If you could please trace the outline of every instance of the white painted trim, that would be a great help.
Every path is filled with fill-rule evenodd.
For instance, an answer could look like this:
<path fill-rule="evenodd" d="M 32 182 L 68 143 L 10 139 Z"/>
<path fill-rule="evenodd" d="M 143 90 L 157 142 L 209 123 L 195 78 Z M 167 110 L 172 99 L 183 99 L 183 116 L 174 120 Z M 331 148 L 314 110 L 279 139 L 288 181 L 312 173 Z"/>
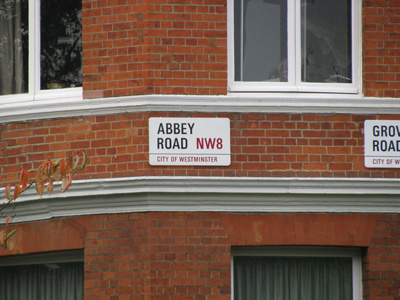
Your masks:
<path fill-rule="evenodd" d="M 32 100 L 35 99 L 36 93 L 40 92 L 41 70 L 41 5 L 40 1 L 36 1 L 30 0 L 29 2 L 31 10 L 34 9 L 30 16 L 31 17 L 30 24 L 33 24 L 33 27 L 29 28 L 30 32 L 29 33 L 30 46 L 29 51 L 34 53 L 29 53 L 29 67 L 32 69 L 29 69 L 29 92 L 32 96 Z"/>
<path fill-rule="evenodd" d="M 354 255 L 353 258 L 353 266 L 352 270 L 353 274 L 353 299 L 355 300 L 359 299 L 363 299 L 363 294 L 362 290 L 363 286 L 362 281 L 362 264 L 361 253 L 357 254 L 359 255 Z"/>
<path fill-rule="evenodd" d="M 227 69 L 228 74 L 227 75 L 227 81 L 228 87 L 235 83 L 234 82 L 235 63 L 234 50 L 234 26 L 233 21 L 230 20 L 234 18 L 234 8 L 233 1 L 235 0 L 232 0 L 227 6 L 227 16 L 228 20 L 227 25 L 227 45 L 228 49 L 230 49 L 227 53 L 227 60 L 228 64 Z"/>
<path fill-rule="evenodd" d="M 353 258 L 357 257 L 361 257 L 360 249 L 353 247 L 333 247 L 305 246 L 258 246 L 256 247 L 252 246 L 244 247 L 233 247 L 231 251 L 232 256 L 255 256 L 288 257 L 349 257 Z"/>
<path fill-rule="evenodd" d="M 49 252 L 29 255 L 7 256 L 0 257 L 0 267 L 17 266 L 25 265 L 48 264 L 61 263 L 80 262 L 84 262 L 84 255 L 83 250 L 72 250 L 70 251 L 65 251 Z"/>
<path fill-rule="evenodd" d="M 51 196 L 45 195 L 41 199 L 32 188 L 21 196 L 17 201 L 15 222 L 37 221 L 57 217 L 114 213 L 157 211 L 185 211 L 234 212 L 320 212 L 331 213 L 335 212 L 348 213 L 400 213 L 400 179 L 329 178 L 247 178 L 225 177 L 131 177 L 127 178 L 101 179 L 74 181 L 72 186 L 66 193 L 54 192 Z M 4 188 L 0 190 L 0 195 L 4 195 Z"/>
<path fill-rule="evenodd" d="M 287 94 L 246 94 L 222 96 L 194 96 L 172 95 L 159 95 L 137 96 L 83 100 L 79 98 L 58 99 L 56 104 L 52 105 L 49 100 L 23 102 L 23 103 L 0 104 L 0 123 L 5 123 L 44 119 L 99 115 L 142 112 L 190 112 L 221 113 L 310 113 L 361 114 L 400 114 L 400 100 L 395 98 L 363 98 L 358 96 L 319 94 Z"/>

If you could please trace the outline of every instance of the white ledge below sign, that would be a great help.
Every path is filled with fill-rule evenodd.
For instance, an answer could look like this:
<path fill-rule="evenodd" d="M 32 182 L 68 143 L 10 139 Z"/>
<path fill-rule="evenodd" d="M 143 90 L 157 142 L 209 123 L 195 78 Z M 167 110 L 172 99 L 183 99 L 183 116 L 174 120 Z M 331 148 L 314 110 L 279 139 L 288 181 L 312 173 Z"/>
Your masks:
<path fill-rule="evenodd" d="M 65 193 L 57 192 L 59 185 L 51 196 L 45 194 L 41 199 L 32 188 L 20 196 L 13 212 L 17 215 L 13 222 L 24 222 L 50 219 L 56 217 L 117 213 L 158 211 L 213 212 L 287 212 L 364 213 L 400 213 L 400 179 L 326 178 L 261 178 L 205 177 L 132 177 L 128 178 L 104 179 L 74 181 L 70 189 Z M 0 195 L 4 195 L 4 188 L 0 190 Z"/>

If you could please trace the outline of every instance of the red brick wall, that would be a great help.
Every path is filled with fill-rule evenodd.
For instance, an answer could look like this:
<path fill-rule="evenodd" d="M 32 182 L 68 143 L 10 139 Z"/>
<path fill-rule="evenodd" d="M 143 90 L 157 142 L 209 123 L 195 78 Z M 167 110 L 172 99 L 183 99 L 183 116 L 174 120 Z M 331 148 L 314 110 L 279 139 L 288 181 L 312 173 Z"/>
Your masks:
<path fill-rule="evenodd" d="M 147 1 L 83 0 L 83 78 L 84 98 L 94 98 L 148 94 L 223 95 L 227 93 L 227 0 L 211 0 Z M 381 97 L 399 97 L 399 28 L 400 9 L 398 1 L 382 0 L 362 0 L 362 60 L 363 92 L 366 96 Z"/>
<path fill-rule="evenodd" d="M 238 114 L 158 113 L 126 114 L 25 122 L 0 125 L 0 187 L 16 180 L 21 167 L 28 169 L 35 168 L 42 161 L 66 156 L 69 151 L 85 149 L 90 157 L 85 171 L 78 174 L 75 178 L 103 178 L 135 176 L 203 176 L 300 177 L 382 177 L 399 178 L 399 172 L 395 169 L 368 169 L 364 167 L 363 129 L 364 119 L 382 119 L 386 116 L 317 115 L 285 114 Z M 148 120 L 150 116 L 211 117 L 227 117 L 231 119 L 231 142 L 232 164 L 227 167 L 180 167 L 150 166 L 148 162 Z M 395 116 L 389 116 L 390 119 L 400 119 Z"/>
<path fill-rule="evenodd" d="M 230 291 L 230 251 L 225 231 L 218 215 L 174 213 L 149 213 L 147 214 L 129 214 L 105 216 L 98 216 L 92 223 L 93 230 L 88 238 L 85 250 L 86 273 L 85 294 L 85 299 L 113 299 L 114 295 L 122 299 L 224 299 L 228 300 Z M 134 294 L 133 298 L 128 297 Z"/>
<path fill-rule="evenodd" d="M 364 95 L 375 97 L 400 97 L 399 71 L 400 67 L 399 63 L 400 53 L 399 41 L 400 35 L 400 5 L 399 1 L 381 0 L 363 0 L 363 16 L 362 21 L 363 37 L 363 81 Z"/>
<path fill-rule="evenodd" d="M 231 246 L 274 246 L 278 245 L 305 246 L 353 246 L 363 249 L 363 292 L 365 300 L 399 300 L 400 268 L 400 217 L 396 214 L 243 214 L 217 213 L 170 213 L 137 213 L 104 215 L 70 218 L 17 225 L 18 235 L 17 247 L 13 253 L 28 253 L 74 249 L 84 249 L 85 272 L 85 300 L 144 299 L 198 299 L 229 300 L 231 291 Z"/>
<path fill-rule="evenodd" d="M 365 247 L 369 245 L 377 217 L 376 215 L 358 214 L 280 214 L 233 215 L 227 214 L 221 216 L 225 224 L 230 243 L 233 246 L 282 245 L 311 245 L 342 246 Z"/>
<path fill-rule="evenodd" d="M 215 94 L 226 94 L 227 60 L 226 5 L 225 1 L 194 1 L 190 0 L 170 1 L 145 1 L 83 0 L 83 85 L 85 98 L 122 96 L 144 94 Z"/>
<path fill-rule="evenodd" d="M 5 250 L 2 246 L 0 250 L 0 255 L 30 254 L 35 253 L 60 251 L 83 249 L 87 238 L 87 230 L 91 221 L 92 217 L 76 217 L 74 218 L 67 218 L 36 222 L 13 225 L 12 226 L 11 230 L 17 229 L 17 234 L 13 239 L 14 246 L 12 250 Z"/>

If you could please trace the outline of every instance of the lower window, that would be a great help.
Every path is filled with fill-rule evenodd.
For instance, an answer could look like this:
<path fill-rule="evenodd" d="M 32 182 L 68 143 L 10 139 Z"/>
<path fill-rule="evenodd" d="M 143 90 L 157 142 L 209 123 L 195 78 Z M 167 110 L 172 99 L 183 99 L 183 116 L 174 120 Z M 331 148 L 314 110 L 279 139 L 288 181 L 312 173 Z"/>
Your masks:
<path fill-rule="evenodd" d="M 5 266 L 0 267 L 0 299 L 5 300 L 83 300 L 83 262 L 56 262 L 52 260 L 44 263 L 34 262 L 33 264 Z"/>
<path fill-rule="evenodd" d="M 233 266 L 234 300 L 329 300 L 361 300 L 361 285 L 360 258 L 358 252 L 351 250 L 341 250 L 281 248 L 277 249 L 237 249 L 233 251 Z"/>

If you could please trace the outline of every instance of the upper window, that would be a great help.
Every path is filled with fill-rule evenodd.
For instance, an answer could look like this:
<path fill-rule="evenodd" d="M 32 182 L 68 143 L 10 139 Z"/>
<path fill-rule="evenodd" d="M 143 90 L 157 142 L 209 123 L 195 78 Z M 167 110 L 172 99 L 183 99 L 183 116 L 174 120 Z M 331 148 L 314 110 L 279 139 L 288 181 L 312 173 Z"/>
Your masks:
<path fill-rule="evenodd" d="M 81 38 L 82 32 L 81 27 L 81 0 L 5 0 L 0 2 L 0 96 L 6 96 L 18 95 L 18 98 L 38 98 L 42 95 L 55 94 L 54 89 L 62 89 L 78 87 L 82 85 L 81 57 L 82 47 Z"/>
<path fill-rule="evenodd" d="M 320 249 L 321 250 L 296 248 L 278 249 L 272 250 L 254 251 L 235 251 L 233 258 L 234 300 L 284 300 L 288 299 L 295 300 L 314 299 L 337 300 L 361 300 L 361 285 L 360 258 L 356 252 L 344 250 L 344 251 Z"/>
<path fill-rule="evenodd" d="M 358 45 L 358 13 L 357 0 L 233 0 L 230 10 L 231 29 L 230 36 L 230 90 L 235 91 L 277 91 L 300 92 L 334 92 L 353 93 L 357 92 L 358 76 L 358 60 L 356 56 Z"/>

